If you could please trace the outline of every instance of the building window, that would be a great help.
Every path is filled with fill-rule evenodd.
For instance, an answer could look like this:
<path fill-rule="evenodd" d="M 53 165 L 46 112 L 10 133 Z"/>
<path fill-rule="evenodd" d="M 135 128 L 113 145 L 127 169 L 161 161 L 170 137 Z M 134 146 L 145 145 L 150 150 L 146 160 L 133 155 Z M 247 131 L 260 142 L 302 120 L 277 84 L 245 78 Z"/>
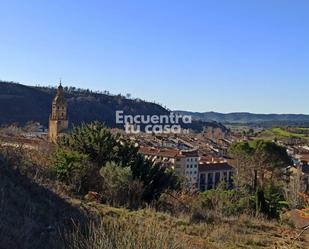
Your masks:
<path fill-rule="evenodd" d="M 215 185 L 217 186 L 219 184 L 220 180 L 220 172 L 216 172 L 215 175 Z"/>
<path fill-rule="evenodd" d="M 228 179 L 227 172 L 223 172 L 223 178 L 226 183 Z"/>
<path fill-rule="evenodd" d="M 213 173 L 208 173 L 207 180 L 207 189 L 212 189 L 213 187 Z"/>
<path fill-rule="evenodd" d="M 229 173 L 229 181 L 232 182 L 233 180 L 233 172 L 231 170 Z"/>
<path fill-rule="evenodd" d="M 201 187 L 203 185 L 205 185 L 206 179 L 205 174 L 200 174 L 200 179 L 199 179 Z"/>

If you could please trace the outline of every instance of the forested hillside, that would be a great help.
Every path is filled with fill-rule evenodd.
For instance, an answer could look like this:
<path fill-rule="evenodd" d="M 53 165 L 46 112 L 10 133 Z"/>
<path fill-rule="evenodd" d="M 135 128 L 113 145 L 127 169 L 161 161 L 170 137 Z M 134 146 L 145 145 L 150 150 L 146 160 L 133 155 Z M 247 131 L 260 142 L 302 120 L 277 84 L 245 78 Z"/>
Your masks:
<path fill-rule="evenodd" d="M 115 127 L 115 112 L 118 110 L 123 110 L 125 114 L 136 115 L 168 115 L 169 111 L 160 105 L 153 103 L 144 101 L 140 99 L 133 99 L 125 97 L 121 95 L 112 95 L 107 92 L 93 92 L 89 90 L 77 89 L 74 87 L 64 87 L 66 97 L 68 104 L 69 121 L 71 125 L 77 125 L 83 122 L 87 123 L 95 120 L 103 122 L 110 127 Z M 30 121 L 36 121 L 46 126 L 48 124 L 48 120 L 51 109 L 51 102 L 56 93 L 56 88 L 46 87 L 33 87 L 11 82 L 0 82 L 0 125 L 15 123 L 22 125 Z M 185 128 L 191 128 L 195 130 L 200 130 L 205 126 L 219 127 L 225 129 L 222 125 L 212 122 L 208 123 L 197 121 Z"/>
<path fill-rule="evenodd" d="M 126 113 L 135 114 L 168 114 L 168 111 L 159 105 L 139 100 L 131 100 L 119 95 L 118 96 L 114 96 L 101 93 L 96 93 L 86 90 L 77 90 L 74 88 L 65 88 L 65 93 L 68 103 L 69 118 L 71 123 L 77 124 L 83 121 L 87 122 L 95 120 L 103 121 L 110 126 L 115 123 L 115 110 L 122 110 Z M 31 87 L 15 83 L 0 82 L 0 123 L 2 124 L 15 122 L 22 124 L 31 121 L 37 121 L 45 125 L 47 124 L 51 108 L 51 102 L 53 97 L 56 93 L 56 89 L 50 88 Z"/>

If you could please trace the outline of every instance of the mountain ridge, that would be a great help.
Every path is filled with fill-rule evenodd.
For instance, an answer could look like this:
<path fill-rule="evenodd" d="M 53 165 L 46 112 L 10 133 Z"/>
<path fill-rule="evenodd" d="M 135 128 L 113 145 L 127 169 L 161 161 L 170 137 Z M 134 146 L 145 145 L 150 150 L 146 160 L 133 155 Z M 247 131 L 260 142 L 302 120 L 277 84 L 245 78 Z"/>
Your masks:
<path fill-rule="evenodd" d="M 193 119 L 202 121 L 207 122 L 213 121 L 218 122 L 225 124 L 229 123 L 234 124 L 232 123 L 245 124 L 257 124 L 279 125 L 309 125 L 309 115 L 305 114 L 278 114 L 274 113 L 266 114 L 259 114 L 247 112 L 240 112 L 222 113 L 210 111 L 211 112 L 194 112 L 177 110 L 173 112 L 175 112 L 184 115 L 191 115 Z"/>

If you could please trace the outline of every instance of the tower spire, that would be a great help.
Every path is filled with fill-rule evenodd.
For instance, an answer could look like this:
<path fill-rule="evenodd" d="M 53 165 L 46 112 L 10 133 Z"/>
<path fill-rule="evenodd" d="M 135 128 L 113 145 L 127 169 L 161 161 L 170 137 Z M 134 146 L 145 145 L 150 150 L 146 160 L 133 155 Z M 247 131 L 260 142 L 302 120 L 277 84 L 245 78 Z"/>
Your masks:
<path fill-rule="evenodd" d="M 64 94 L 64 88 L 63 90 L 61 79 L 59 81 L 59 85 L 57 91 L 57 93 L 53 100 L 52 105 L 52 111 L 49 120 L 49 137 L 50 141 L 54 142 L 56 141 L 59 134 L 64 131 L 68 128 L 67 107 L 67 103 Z"/>

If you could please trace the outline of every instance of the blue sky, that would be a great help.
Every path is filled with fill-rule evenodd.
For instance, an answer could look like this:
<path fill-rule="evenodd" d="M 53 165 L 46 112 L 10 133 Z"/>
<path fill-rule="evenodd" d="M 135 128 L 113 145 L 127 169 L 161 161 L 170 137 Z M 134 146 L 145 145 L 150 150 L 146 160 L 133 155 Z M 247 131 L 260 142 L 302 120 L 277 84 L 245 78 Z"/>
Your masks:
<path fill-rule="evenodd" d="M 216 111 L 225 112 L 246 111 L 260 113 L 309 113 L 308 97 L 309 91 L 309 1 L 305 0 L 154 0 L 99 0 L 65 0 L 40 1 L 28 0 L 0 0 L 0 57 L 0 79 L 19 82 L 30 85 L 55 85 L 61 77 L 64 84 L 97 90 L 107 90 L 113 93 L 131 93 L 133 97 L 139 97 L 150 101 L 155 100 L 173 109 L 179 109 L 195 111 Z"/>

